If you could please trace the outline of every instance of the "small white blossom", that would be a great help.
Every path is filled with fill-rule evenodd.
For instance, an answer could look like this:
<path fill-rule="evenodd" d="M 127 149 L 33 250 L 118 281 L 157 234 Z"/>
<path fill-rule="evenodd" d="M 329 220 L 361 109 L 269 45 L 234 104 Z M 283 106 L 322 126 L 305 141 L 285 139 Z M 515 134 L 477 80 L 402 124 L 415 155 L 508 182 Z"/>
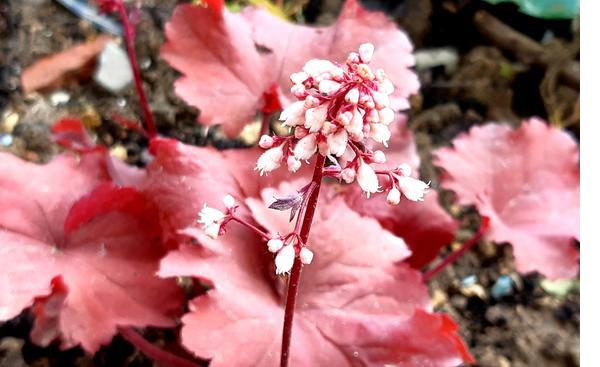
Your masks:
<path fill-rule="evenodd" d="M 264 149 L 268 149 L 272 147 L 274 140 L 271 136 L 267 135 L 262 135 L 259 142 L 259 146 Z"/>
<path fill-rule="evenodd" d="M 325 73 L 329 73 L 336 68 L 337 68 L 335 64 L 328 60 L 312 59 L 307 62 L 303 67 L 303 71 L 314 78 L 315 78 Z"/>
<path fill-rule="evenodd" d="M 372 167 L 361 159 L 358 169 L 356 177 L 359 185 L 366 193 L 369 198 L 370 194 L 378 192 L 379 188 L 379 184 L 377 176 L 375 172 Z"/>
<path fill-rule="evenodd" d="M 336 133 L 332 134 L 327 137 L 327 145 L 329 150 L 329 154 L 331 154 L 339 157 L 339 156 L 343 155 L 346 149 L 348 142 L 348 132 L 344 129 L 339 129 Z"/>
<path fill-rule="evenodd" d="M 205 204 L 199 214 L 198 223 L 202 225 L 205 232 L 210 238 L 215 239 L 218 237 L 220 230 L 221 225 L 223 222 L 226 216 L 223 212 L 214 208 L 209 207 Z"/>
<path fill-rule="evenodd" d="M 355 105 L 358 103 L 360 95 L 358 88 L 353 88 L 345 94 L 345 101 L 354 105 Z"/>
<path fill-rule="evenodd" d="M 296 255 L 295 250 L 293 245 L 289 244 L 284 246 L 278 253 L 275 258 L 276 274 L 279 275 L 287 273 L 291 271 Z"/>
<path fill-rule="evenodd" d="M 255 169 L 260 171 L 261 176 L 265 173 L 270 172 L 280 167 L 281 161 L 283 157 L 283 145 L 279 145 L 281 146 L 271 148 L 265 151 L 259 158 Z"/>
<path fill-rule="evenodd" d="M 236 204 L 236 202 L 233 196 L 229 195 L 227 195 L 222 199 L 223 203 L 227 209 L 232 209 Z"/>
<path fill-rule="evenodd" d="M 303 264 L 307 265 L 311 263 L 313 259 L 314 255 L 312 251 L 305 247 L 303 247 L 300 252 L 299 256 L 302 263 Z"/>
<path fill-rule="evenodd" d="M 398 170 L 405 176 L 411 176 L 412 174 L 412 168 L 407 163 L 403 163 L 398 166 Z"/>
<path fill-rule="evenodd" d="M 305 114 L 305 120 L 304 127 L 309 130 L 310 133 L 314 133 L 320 131 L 327 117 L 327 111 L 329 104 L 323 104 L 317 107 L 308 109 Z"/>
<path fill-rule="evenodd" d="M 303 83 L 309 76 L 306 72 L 298 72 L 290 75 L 290 80 L 293 82 L 291 83 L 298 84 Z"/>
<path fill-rule="evenodd" d="M 334 93 L 341 88 L 341 84 L 335 81 L 331 80 L 324 80 L 319 83 L 319 91 L 324 95 L 328 96 Z"/>
<path fill-rule="evenodd" d="M 350 168 L 346 168 L 341 171 L 341 178 L 347 183 L 352 183 L 355 179 L 356 175 L 356 171 L 354 169 Z"/>
<path fill-rule="evenodd" d="M 315 154 L 317 150 L 316 135 L 314 134 L 309 134 L 297 142 L 293 152 L 295 157 L 300 160 L 307 160 Z"/>
<path fill-rule="evenodd" d="M 382 92 L 372 92 L 372 94 L 373 100 L 375 104 L 375 108 L 376 108 L 380 110 L 389 106 L 390 101 L 388 95 Z"/>
<path fill-rule="evenodd" d="M 301 165 L 301 161 L 299 160 L 294 156 L 292 156 L 290 155 L 287 160 L 287 166 L 289 171 L 293 173 L 298 171 L 300 169 Z"/>
<path fill-rule="evenodd" d="M 417 179 L 411 177 L 405 176 L 400 176 L 394 175 L 398 182 L 400 189 L 406 198 L 412 201 L 424 201 L 424 196 L 427 192 L 429 188 L 429 184 Z"/>
<path fill-rule="evenodd" d="M 376 77 L 372 71 L 368 65 L 364 64 L 359 64 L 357 67 L 357 73 L 364 79 L 368 80 L 372 80 Z"/>
<path fill-rule="evenodd" d="M 387 203 L 391 205 L 395 205 L 399 204 L 401 195 L 400 191 L 395 187 L 393 187 L 388 193 L 387 197 L 386 198 Z"/>
<path fill-rule="evenodd" d="M 383 108 L 378 111 L 379 117 L 379 122 L 385 125 L 388 125 L 394 121 L 394 112 L 391 108 L 385 107 L 387 108 Z"/>
<path fill-rule="evenodd" d="M 374 51 L 374 45 L 370 43 L 366 43 L 359 46 L 359 53 L 360 57 L 363 62 L 368 63 L 372 60 L 372 58 Z"/>
<path fill-rule="evenodd" d="M 284 245 L 282 240 L 277 238 L 271 238 L 267 243 L 269 253 L 270 252 L 275 253 L 279 251 L 283 246 Z"/>
<path fill-rule="evenodd" d="M 375 141 L 381 143 L 385 146 L 387 147 L 388 145 L 388 141 L 391 137 L 391 133 L 389 129 L 386 125 L 377 123 L 378 124 L 371 124 L 370 127 L 371 127 L 370 134 L 371 138 Z"/>

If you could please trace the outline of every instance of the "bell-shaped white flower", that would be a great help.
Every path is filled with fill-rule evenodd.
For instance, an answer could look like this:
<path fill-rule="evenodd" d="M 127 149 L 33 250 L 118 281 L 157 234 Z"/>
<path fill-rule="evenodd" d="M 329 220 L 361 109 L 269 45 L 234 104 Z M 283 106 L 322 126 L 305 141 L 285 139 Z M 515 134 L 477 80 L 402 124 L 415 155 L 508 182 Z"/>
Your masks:
<path fill-rule="evenodd" d="M 279 275 L 287 273 L 291 271 L 296 255 L 294 247 L 292 244 L 288 244 L 281 248 L 281 249 L 276 256 L 275 259 L 276 274 Z"/>
<path fill-rule="evenodd" d="M 356 178 L 359 185 L 362 189 L 367 195 L 367 197 L 370 197 L 370 194 L 378 192 L 379 188 L 379 184 L 377 175 L 371 166 L 360 159 L 360 163 L 357 171 Z"/>
<path fill-rule="evenodd" d="M 308 109 L 305 114 L 305 120 L 304 127 L 308 129 L 310 133 L 314 133 L 320 131 L 327 117 L 327 111 L 329 104 L 327 103 L 321 105 L 317 107 Z"/>
<path fill-rule="evenodd" d="M 289 171 L 293 173 L 297 172 L 300 169 L 301 165 L 301 161 L 299 160 L 294 156 L 290 155 L 287 160 L 287 166 Z"/>
<path fill-rule="evenodd" d="M 226 214 L 217 209 L 209 207 L 205 204 L 201 210 L 198 216 L 198 223 L 202 225 L 205 232 L 210 238 L 215 239 L 218 237 L 220 230 L 221 225 L 226 217 Z"/>
<path fill-rule="evenodd" d="M 271 148 L 262 153 L 257 162 L 255 169 L 260 171 L 261 176 L 266 173 L 270 172 L 280 167 L 281 161 L 283 158 L 283 145 Z"/>
<path fill-rule="evenodd" d="M 399 190 L 395 187 L 393 187 L 388 193 L 388 194 L 386 198 L 387 203 L 391 205 L 395 205 L 399 204 L 401 196 L 401 194 Z"/>
<path fill-rule="evenodd" d="M 359 55 L 361 59 L 364 63 L 369 63 L 372 59 L 372 58 L 374 51 L 374 45 L 370 43 L 364 43 L 366 44 L 361 44 L 359 47 Z"/>
<path fill-rule="evenodd" d="M 329 152 L 328 154 L 331 154 L 339 157 L 339 156 L 343 155 L 346 149 L 348 142 L 348 132 L 344 129 L 339 129 L 336 133 L 332 134 L 327 137 L 327 144 Z"/>
<path fill-rule="evenodd" d="M 325 73 L 329 73 L 336 68 L 337 68 L 335 64 L 327 60 L 314 59 L 310 60 L 304 65 L 303 70 L 311 77 L 315 78 Z"/>
<path fill-rule="evenodd" d="M 343 181 L 347 183 L 352 183 L 355 179 L 356 175 L 356 171 L 354 169 L 350 168 L 346 168 L 342 170 L 340 175 Z"/>
<path fill-rule="evenodd" d="M 373 153 L 373 159 L 374 163 L 376 163 L 381 164 L 386 162 L 386 157 L 384 152 L 380 150 L 378 150 Z"/>
<path fill-rule="evenodd" d="M 353 88 L 345 94 L 345 101 L 354 105 L 355 105 L 358 103 L 360 95 L 358 88 Z"/>
<path fill-rule="evenodd" d="M 394 121 L 394 112 L 391 108 L 387 107 L 383 108 L 378 111 L 379 117 L 379 122 L 385 125 L 388 125 Z"/>
<path fill-rule="evenodd" d="M 319 84 L 319 92 L 326 96 L 330 96 L 331 95 L 340 89 L 341 85 L 341 84 L 335 81 L 326 79 L 326 80 L 321 81 Z"/>
<path fill-rule="evenodd" d="M 237 204 L 233 196 L 231 195 L 227 195 L 222 199 L 223 203 L 227 209 L 231 209 L 235 206 L 237 205 Z"/>
<path fill-rule="evenodd" d="M 291 83 L 298 84 L 303 83 L 305 80 L 309 78 L 309 77 L 308 73 L 301 71 L 303 72 L 300 72 L 294 73 L 290 75 L 290 80 L 293 82 Z"/>
<path fill-rule="evenodd" d="M 278 252 L 284 245 L 283 241 L 281 239 L 277 238 L 271 238 L 267 243 L 268 251 L 274 253 Z"/>
<path fill-rule="evenodd" d="M 428 192 L 429 184 L 417 179 L 411 177 L 405 176 L 400 176 L 394 175 L 396 178 L 401 191 L 404 196 L 408 199 L 412 201 L 424 201 L 424 195 Z"/>
<path fill-rule="evenodd" d="M 295 157 L 300 160 L 307 160 L 311 158 L 315 154 L 317 150 L 316 135 L 314 134 L 310 134 L 299 140 L 294 148 L 293 152 Z"/>
<path fill-rule="evenodd" d="M 370 127 L 370 135 L 373 140 L 382 144 L 387 147 L 388 145 L 388 141 L 391 137 L 391 133 L 389 129 L 386 125 L 379 123 L 375 123 L 377 124 L 371 124 Z"/>
<path fill-rule="evenodd" d="M 304 117 L 306 109 L 305 106 L 305 102 L 301 101 L 298 101 L 293 103 L 282 111 L 279 118 L 280 121 L 283 121 L 282 125 L 292 127 L 303 124 L 304 122 Z"/>

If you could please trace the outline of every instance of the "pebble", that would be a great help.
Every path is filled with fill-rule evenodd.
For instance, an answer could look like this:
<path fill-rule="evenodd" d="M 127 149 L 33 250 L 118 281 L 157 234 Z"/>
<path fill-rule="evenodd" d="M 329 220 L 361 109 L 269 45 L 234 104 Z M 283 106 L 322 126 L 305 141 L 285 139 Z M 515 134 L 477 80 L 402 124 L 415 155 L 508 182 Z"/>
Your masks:
<path fill-rule="evenodd" d="M 100 85 L 106 89 L 114 93 L 118 93 L 133 81 L 133 74 L 127 54 L 116 42 L 108 42 L 98 57 L 98 65 L 93 79 Z"/>
<path fill-rule="evenodd" d="M 18 123 L 20 118 L 19 114 L 13 111 L 9 110 L 3 114 L 2 121 L 2 130 L 7 133 L 12 133 L 13 130 Z"/>
<path fill-rule="evenodd" d="M 7 147 L 11 146 L 14 140 L 11 134 L 0 134 L 0 146 Z"/>
<path fill-rule="evenodd" d="M 51 105 L 56 107 L 57 106 L 68 103 L 71 97 L 67 92 L 63 91 L 56 91 L 50 95 L 50 101 Z"/>
<path fill-rule="evenodd" d="M 541 288 L 547 293 L 553 296 L 558 298 L 562 298 L 566 297 L 569 293 L 576 285 L 576 281 L 568 279 L 561 279 L 553 281 L 547 279 L 543 279 L 540 283 Z"/>
<path fill-rule="evenodd" d="M 468 287 L 476 284 L 478 280 L 477 276 L 472 274 L 463 278 L 461 281 L 461 287 Z"/>
<path fill-rule="evenodd" d="M 507 275 L 501 275 L 496 281 L 491 290 L 491 294 L 494 299 L 498 299 L 512 294 L 514 290 L 514 283 L 511 277 Z"/>

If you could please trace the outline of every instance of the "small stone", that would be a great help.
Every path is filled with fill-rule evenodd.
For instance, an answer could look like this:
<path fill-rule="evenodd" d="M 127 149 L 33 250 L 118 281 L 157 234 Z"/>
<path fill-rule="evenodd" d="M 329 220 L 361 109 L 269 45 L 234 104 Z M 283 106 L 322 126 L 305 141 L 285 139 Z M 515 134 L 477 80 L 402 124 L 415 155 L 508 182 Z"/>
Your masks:
<path fill-rule="evenodd" d="M 0 134 L 0 146 L 7 147 L 11 146 L 14 140 L 11 134 Z"/>
<path fill-rule="evenodd" d="M 513 294 L 514 290 L 514 283 L 511 277 L 507 275 L 501 275 L 496 281 L 491 290 L 491 294 L 494 299 L 497 299 Z"/>
<path fill-rule="evenodd" d="M 62 105 L 68 103 L 71 97 L 67 92 L 61 91 L 56 91 L 50 95 L 50 101 L 51 105 L 56 107 L 57 106 Z"/>
<path fill-rule="evenodd" d="M 98 65 L 93 79 L 100 85 L 106 89 L 114 93 L 118 93 L 133 81 L 133 74 L 127 54 L 116 42 L 108 42 L 98 57 Z"/>
<path fill-rule="evenodd" d="M 256 119 L 256 120 L 249 124 L 245 125 L 240 134 L 239 137 L 241 141 L 248 145 L 255 145 L 258 141 L 262 124 L 262 122 L 260 119 Z"/>
<path fill-rule="evenodd" d="M 461 281 L 461 287 L 468 287 L 476 284 L 478 280 L 476 275 L 471 275 L 464 277 Z"/>
<path fill-rule="evenodd" d="M 486 299 L 487 295 L 485 289 L 479 284 L 473 284 L 473 285 L 466 287 L 462 287 L 460 288 L 460 292 L 467 297 L 477 297 L 481 299 Z"/>
<path fill-rule="evenodd" d="M 434 309 L 438 309 L 443 306 L 449 301 L 445 292 L 439 289 L 435 289 L 432 293 L 431 300 L 432 306 Z"/>
<path fill-rule="evenodd" d="M 497 253 L 497 245 L 489 241 L 481 241 L 480 246 L 479 244 L 478 248 L 480 252 L 486 259 L 490 259 L 496 257 Z"/>
<path fill-rule="evenodd" d="M 13 130 L 18 123 L 20 118 L 19 114 L 13 111 L 9 110 L 8 110 L 3 113 L 2 119 L 2 123 L 1 127 L 4 132 L 8 133 L 12 133 Z"/>
<path fill-rule="evenodd" d="M 543 279 L 540 283 L 541 288 L 547 293 L 555 297 L 560 298 L 565 298 L 569 294 L 572 289 L 574 289 L 577 284 L 577 280 L 565 279 L 561 279 L 553 281 L 547 279 Z"/>
<path fill-rule="evenodd" d="M 81 120 L 84 125 L 89 128 L 95 128 L 101 126 L 102 122 L 102 119 L 100 115 L 96 110 L 95 108 L 90 105 L 86 105 L 84 108 L 84 111 L 81 117 Z"/>
<path fill-rule="evenodd" d="M 127 100 L 124 98 L 118 98 L 116 102 L 116 103 L 118 107 L 123 108 L 127 105 Z"/>
<path fill-rule="evenodd" d="M 122 161 L 126 161 L 128 156 L 127 150 L 126 149 L 123 145 L 119 144 L 118 144 L 110 148 L 110 155 Z"/>
<path fill-rule="evenodd" d="M 501 356 L 498 359 L 498 366 L 501 367 L 511 367 L 511 364 L 507 357 Z"/>

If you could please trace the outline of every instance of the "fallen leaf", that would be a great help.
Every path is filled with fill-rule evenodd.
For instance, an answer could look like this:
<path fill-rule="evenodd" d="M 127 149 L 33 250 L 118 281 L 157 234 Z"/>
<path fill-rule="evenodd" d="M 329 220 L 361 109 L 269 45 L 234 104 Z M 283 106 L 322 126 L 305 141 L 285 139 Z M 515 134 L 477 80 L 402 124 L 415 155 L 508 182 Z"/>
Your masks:
<path fill-rule="evenodd" d="M 434 153 L 434 163 L 445 171 L 441 178 L 442 187 L 455 192 L 459 205 L 475 205 L 480 214 L 490 218 L 490 229 L 486 238 L 496 242 L 508 242 L 512 245 L 517 269 L 523 273 L 538 271 L 552 279 L 573 277 L 577 275 L 579 254 L 573 240 L 579 238 L 579 157 L 577 142 L 564 131 L 549 126 L 541 119 L 533 118 L 524 122 L 520 128 L 513 130 L 508 125 L 494 124 L 473 127 L 467 134 L 462 134 L 454 140 L 452 148 L 442 148 Z"/>
<path fill-rule="evenodd" d="M 107 35 L 102 35 L 89 42 L 78 44 L 58 53 L 42 58 L 24 70 L 21 76 L 21 85 L 25 93 L 41 90 L 47 90 L 65 86 L 73 83 L 78 80 L 89 78 L 93 70 L 92 66 L 95 62 L 96 56 L 102 51 L 104 46 L 113 38 Z"/>

